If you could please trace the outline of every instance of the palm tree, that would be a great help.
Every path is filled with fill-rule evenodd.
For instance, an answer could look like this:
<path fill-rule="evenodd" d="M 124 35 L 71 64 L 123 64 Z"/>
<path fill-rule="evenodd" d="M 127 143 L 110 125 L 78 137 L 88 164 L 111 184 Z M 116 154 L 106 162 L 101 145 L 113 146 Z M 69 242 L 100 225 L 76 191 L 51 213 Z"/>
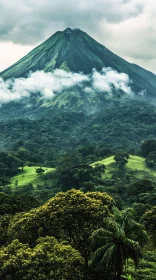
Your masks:
<path fill-rule="evenodd" d="M 125 233 L 124 227 L 115 221 L 108 218 L 107 223 L 106 229 L 102 228 L 95 231 L 94 232 L 91 237 L 93 246 L 95 250 L 92 260 L 92 264 L 95 265 L 97 264 L 103 267 L 108 276 L 108 279 L 113 279 L 118 280 L 122 279 L 121 276 L 124 271 L 126 274 L 126 268 L 128 259 L 132 259 L 136 267 L 137 265 L 141 254 L 141 250 L 139 244 L 139 243 L 127 237 Z"/>
<path fill-rule="evenodd" d="M 135 221 L 134 218 L 135 212 L 133 208 L 128 208 L 121 211 L 120 211 L 116 208 L 114 208 L 114 217 L 116 222 L 121 225 L 125 232 L 126 237 L 127 237 L 135 241 L 138 241 L 140 246 L 142 247 L 147 243 L 148 237 L 147 233 L 145 229 L 144 225 L 141 224 Z"/>

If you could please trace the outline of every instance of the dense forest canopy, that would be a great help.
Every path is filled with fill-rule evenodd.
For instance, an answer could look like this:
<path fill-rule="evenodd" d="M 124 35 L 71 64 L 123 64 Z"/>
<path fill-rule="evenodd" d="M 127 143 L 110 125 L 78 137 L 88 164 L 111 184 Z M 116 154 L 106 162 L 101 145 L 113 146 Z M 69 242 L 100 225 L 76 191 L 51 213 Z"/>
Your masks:
<path fill-rule="evenodd" d="M 156 112 L 155 107 L 145 102 L 130 100 L 123 102 L 119 102 L 114 104 L 111 102 L 109 107 L 102 110 L 95 111 L 94 113 L 77 112 L 72 110 L 54 110 L 45 111 L 44 116 L 40 115 L 35 119 L 30 118 L 24 119 L 19 116 L 13 120 L 1 120 L 0 125 L 0 146 L 1 150 L 17 150 L 22 147 L 30 151 L 29 161 L 40 163 L 51 166 L 56 164 L 56 159 L 65 152 L 69 152 L 73 153 L 73 150 L 81 153 L 85 156 L 93 155 L 90 160 L 94 161 L 95 156 L 101 158 L 115 153 L 108 150 L 111 149 L 123 149 L 131 153 L 136 154 L 142 142 L 148 139 L 155 139 L 156 131 L 155 122 L 156 124 Z M 26 153 L 25 155 L 25 159 L 27 162 Z"/>
<path fill-rule="evenodd" d="M 37 148 L 24 145 L 24 141 L 20 139 L 10 150 L 0 153 L 0 162 L 1 172 L 0 180 L 1 184 L 0 191 L 0 261 L 1 265 L 0 274 L 1 279 L 51 279 L 55 280 L 76 279 L 109 279 L 117 280 L 122 279 L 155 280 L 155 217 L 156 183 L 155 178 L 148 173 L 140 178 L 136 175 L 135 170 L 130 172 L 126 166 L 129 160 L 129 150 L 101 145 L 95 147 L 85 139 L 71 153 L 71 149 L 62 150 L 59 156 L 50 161 L 46 157 L 46 153 L 37 154 Z M 36 176 L 42 179 L 42 184 L 32 185 L 34 184 L 21 185 L 17 183 L 11 185 L 11 176 L 18 176 L 19 172 L 24 172 L 26 164 L 34 165 L 38 163 L 40 167 L 36 168 Z M 153 138 L 143 142 L 133 150 L 143 157 L 145 164 L 149 169 L 149 161 L 156 152 L 156 142 Z M 115 167 L 114 172 L 110 178 L 105 179 L 106 166 L 100 162 L 93 165 L 93 161 L 108 157 L 113 154 Z M 56 168 L 46 173 L 44 165 L 46 161 Z M 151 171 L 155 169 L 154 165 L 150 166 Z M 23 120 L 18 122 L 23 125 Z M 58 154 L 54 148 L 54 154 Z M 31 123 L 28 119 L 26 122 Z"/>

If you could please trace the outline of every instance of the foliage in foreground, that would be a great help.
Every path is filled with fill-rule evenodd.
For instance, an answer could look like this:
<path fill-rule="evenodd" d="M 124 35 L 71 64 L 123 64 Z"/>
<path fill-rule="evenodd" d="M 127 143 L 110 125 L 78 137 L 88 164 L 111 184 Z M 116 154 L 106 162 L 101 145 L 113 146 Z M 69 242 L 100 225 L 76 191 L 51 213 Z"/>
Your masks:
<path fill-rule="evenodd" d="M 67 245 L 60 243 L 53 237 L 39 238 L 36 245 L 32 250 L 28 245 L 20 243 L 18 240 L 15 240 L 10 244 L 6 247 L 0 250 L 0 260 L 1 264 L 0 273 L 0 279 L 22 280 L 35 280 L 39 279 L 54 280 L 67 280 L 65 279 L 81 280 L 82 278 L 83 259 L 78 251 L 74 249 L 69 245 Z"/>
<path fill-rule="evenodd" d="M 132 259 L 137 266 L 140 257 L 141 249 L 145 243 L 143 241 L 145 236 L 144 229 L 141 225 L 133 220 L 133 214 L 130 208 L 121 212 L 114 207 L 115 203 L 113 199 L 105 193 L 95 192 L 84 193 L 78 190 L 73 190 L 63 193 L 59 193 L 53 198 L 43 205 L 26 213 L 20 213 L 11 217 L 4 216 L 3 224 L 4 228 L 1 231 L 1 238 L 4 237 L 3 246 L 0 250 L 0 260 L 1 266 L 0 271 L 0 275 L 2 279 L 16 280 L 21 279 L 26 280 L 30 279 L 35 280 L 40 279 L 61 280 L 72 279 L 77 280 L 81 279 L 86 280 L 92 279 L 93 280 L 99 279 L 114 280 L 122 279 L 122 274 L 128 271 L 124 269 L 128 259 Z"/>

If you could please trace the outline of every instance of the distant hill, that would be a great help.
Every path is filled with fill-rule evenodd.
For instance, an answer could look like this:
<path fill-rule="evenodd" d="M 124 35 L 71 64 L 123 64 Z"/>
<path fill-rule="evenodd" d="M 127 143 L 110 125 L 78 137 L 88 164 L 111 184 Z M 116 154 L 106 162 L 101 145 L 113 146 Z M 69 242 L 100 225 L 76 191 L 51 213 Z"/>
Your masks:
<path fill-rule="evenodd" d="M 126 165 L 126 170 L 130 172 L 131 171 L 133 171 L 133 176 L 134 174 L 136 178 L 141 178 L 147 176 L 156 176 L 156 170 L 153 170 L 147 167 L 145 163 L 145 158 L 139 156 L 135 156 L 131 155 L 130 156 Z M 111 177 L 117 170 L 117 165 L 114 159 L 114 156 L 111 156 L 100 161 L 93 163 L 92 166 L 96 166 L 94 165 L 99 163 L 102 164 L 103 164 L 106 166 L 106 170 L 104 174 L 103 173 L 103 178 L 111 178 Z"/>
<path fill-rule="evenodd" d="M 73 29 L 68 28 L 62 32 L 58 31 L 51 37 L 46 41 L 37 47 L 28 54 L 13 65 L 7 69 L 0 73 L 1 76 L 5 79 L 23 77 L 27 76 L 30 71 L 34 72 L 38 70 L 43 70 L 46 72 L 51 72 L 55 69 L 63 69 L 68 71 L 77 72 L 83 72 L 87 74 L 91 72 L 93 68 L 95 68 L 100 71 L 104 67 L 110 67 L 120 72 L 123 72 L 129 75 L 129 77 L 133 80 L 132 89 L 137 92 L 142 90 L 146 90 L 147 95 L 154 96 L 156 95 L 156 75 L 134 64 L 128 62 L 116 55 L 105 47 L 97 42 L 86 33 L 78 29 Z"/>

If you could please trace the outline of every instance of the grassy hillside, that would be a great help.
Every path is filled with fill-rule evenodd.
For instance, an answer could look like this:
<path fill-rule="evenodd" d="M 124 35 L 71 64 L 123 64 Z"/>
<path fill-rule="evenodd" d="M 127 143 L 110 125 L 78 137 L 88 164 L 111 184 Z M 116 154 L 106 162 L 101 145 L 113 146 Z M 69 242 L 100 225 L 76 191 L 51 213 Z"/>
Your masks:
<path fill-rule="evenodd" d="M 128 163 L 126 166 L 126 170 L 129 171 L 133 171 L 135 176 L 139 178 L 140 178 L 146 175 L 145 174 L 149 175 L 156 176 L 156 170 L 153 170 L 149 168 L 145 165 L 145 159 L 141 157 L 137 156 L 134 156 L 130 155 L 128 162 Z M 103 164 L 106 166 L 106 170 L 104 174 L 103 173 L 103 178 L 110 178 L 117 169 L 117 165 L 114 159 L 114 156 L 110 156 L 112 157 L 109 157 L 100 161 L 93 163 L 92 166 L 93 166 L 98 163 Z"/>
<path fill-rule="evenodd" d="M 36 173 L 36 168 L 39 168 L 36 166 L 28 167 L 27 165 L 22 172 L 21 168 L 19 174 L 11 179 L 11 185 L 12 187 L 16 185 L 16 182 L 18 182 L 18 186 L 23 186 L 31 183 L 34 185 L 41 184 L 45 183 L 42 177 L 42 175 Z M 133 175 L 134 175 L 139 178 L 141 178 L 145 176 L 145 175 L 152 176 L 156 176 L 156 170 L 153 170 L 147 167 L 146 167 L 144 158 L 138 156 L 134 156 L 130 155 L 126 169 L 128 171 L 133 171 Z M 111 177 L 117 169 L 118 167 L 114 159 L 114 156 L 112 156 L 91 164 L 93 166 L 98 163 L 103 164 L 106 166 L 106 170 L 104 174 L 103 173 L 103 178 L 111 178 Z M 43 174 L 45 174 L 51 171 L 53 171 L 56 169 L 52 168 L 43 167 L 45 171 Z"/>
<path fill-rule="evenodd" d="M 11 186 L 15 186 L 15 185 L 18 180 L 18 186 L 26 185 L 30 183 L 34 184 L 34 185 L 38 184 L 42 184 L 43 182 L 42 175 L 36 173 L 36 168 L 39 168 L 36 166 L 31 166 L 33 167 L 26 166 L 22 172 L 22 169 L 19 169 L 19 174 L 11 179 Z M 45 174 L 49 172 L 55 170 L 52 168 L 43 167 L 43 169 L 46 171 L 42 174 Z"/>

